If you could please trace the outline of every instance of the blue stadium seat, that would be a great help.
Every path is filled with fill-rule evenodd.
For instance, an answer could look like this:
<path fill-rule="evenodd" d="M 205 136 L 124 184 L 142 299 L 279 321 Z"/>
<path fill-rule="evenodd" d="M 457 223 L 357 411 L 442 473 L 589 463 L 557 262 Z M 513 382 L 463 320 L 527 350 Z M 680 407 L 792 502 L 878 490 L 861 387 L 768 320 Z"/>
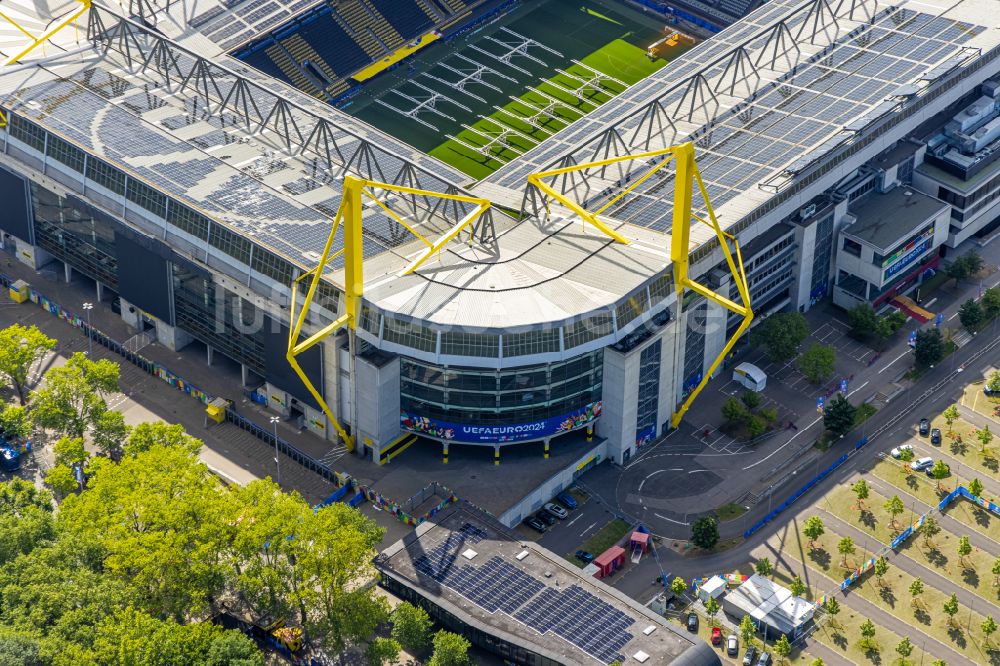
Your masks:
<path fill-rule="evenodd" d="M 369 0 L 404 39 L 411 39 L 427 31 L 433 24 L 425 12 L 418 7 L 414 0 Z"/>
<path fill-rule="evenodd" d="M 288 77 L 284 75 L 275 62 L 269 57 L 264 49 L 260 49 L 252 54 L 240 57 L 241 60 L 270 76 L 277 79 L 288 80 Z"/>
<path fill-rule="evenodd" d="M 330 15 L 324 15 L 304 26 L 298 33 L 330 66 L 338 76 L 346 77 L 355 71 L 370 63 L 371 59 L 357 43 L 334 21 Z"/>

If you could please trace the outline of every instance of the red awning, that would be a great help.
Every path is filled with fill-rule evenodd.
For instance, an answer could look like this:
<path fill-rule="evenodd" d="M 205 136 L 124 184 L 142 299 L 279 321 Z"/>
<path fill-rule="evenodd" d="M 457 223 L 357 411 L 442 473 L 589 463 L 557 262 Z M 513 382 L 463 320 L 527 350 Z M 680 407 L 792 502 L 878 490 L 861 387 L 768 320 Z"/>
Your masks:
<path fill-rule="evenodd" d="M 636 543 L 648 543 L 650 535 L 649 533 L 645 533 L 636 531 L 631 534 L 630 541 Z"/>

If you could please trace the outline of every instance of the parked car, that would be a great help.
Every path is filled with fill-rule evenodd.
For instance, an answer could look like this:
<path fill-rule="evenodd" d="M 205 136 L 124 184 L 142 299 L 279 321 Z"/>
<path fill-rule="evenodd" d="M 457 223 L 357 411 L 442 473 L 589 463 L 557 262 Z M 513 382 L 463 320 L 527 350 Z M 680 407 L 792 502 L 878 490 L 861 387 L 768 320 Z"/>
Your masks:
<path fill-rule="evenodd" d="M 762 652 L 757 662 L 757 666 L 772 666 L 773 663 L 773 659 L 770 653 L 766 652 Z"/>
<path fill-rule="evenodd" d="M 902 456 L 902 451 L 908 451 L 913 452 L 913 446 L 908 444 L 904 444 L 897 447 L 891 448 L 890 454 L 893 458 L 898 459 Z"/>
<path fill-rule="evenodd" d="M 687 617 L 687 627 L 688 631 L 693 633 L 697 633 L 699 626 L 699 618 L 697 614 L 693 612 L 690 612 Z"/>
<path fill-rule="evenodd" d="M 920 420 L 918 429 L 920 436 L 927 436 L 929 432 L 930 426 L 928 419 L 925 418 Z"/>
<path fill-rule="evenodd" d="M 524 524 L 538 532 L 543 533 L 547 531 L 547 527 L 545 523 L 544 523 L 535 516 L 532 515 L 524 520 Z"/>
<path fill-rule="evenodd" d="M 545 504 L 544 507 L 545 510 L 554 515 L 559 519 L 564 519 L 568 516 L 568 512 L 563 507 L 551 502 Z"/>
<path fill-rule="evenodd" d="M 989 384 L 986 384 L 983 389 L 984 394 L 988 397 L 1000 397 L 1000 389 L 990 388 Z"/>
<path fill-rule="evenodd" d="M 757 648 L 751 644 L 747 649 L 742 664 L 745 666 L 754 666 L 757 654 Z"/>
<path fill-rule="evenodd" d="M 12 447 L 5 445 L 0 447 L 0 469 L 6 472 L 16 472 L 20 467 L 21 461 L 20 453 Z"/>
<path fill-rule="evenodd" d="M 722 644 L 723 640 L 721 627 L 713 627 L 711 633 L 711 641 L 712 645 L 718 646 Z"/>
<path fill-rule="evenodd" d="M 927 457 L 922 457 L 910 463 L 911 469 L 915 471 L 920 471 L 931 468 L 933 466 L 934 462 L 933 458 Z"/>
<path fill-rule="evenodd" d="M 543 508 L 541 509 L 535 514 L 537 518 L 549 526 L 553 525 L 558 521 L 557 517 Z"/>
<path fill-rule="evenodd" d="M 933 467 L 929 467 L 925 469 L 925 474 L 929 477 L 934 478 L 933 471 Z M 944 465 L 946 472 L 945 477 L 950 476 L 950 466 L 946 464 Z"/>
<path fill-rule="evenodd" d="M 587 564 L 591 563 L 595 557 L 592 553 L 582 550 L 577 550 L 575 553 L 575 557 L 581 561 Z"/>
<path fill-rule="evenodd" d="M 726 650 L 728 656 L 737 656 L 739 648 L 739 642 L 738 638 L 735 634 L 731 634 L 727 637 L 726 644 Z"/>
<path fill-rule="evenodd" d="M 559 493 L 555 498 L 560 502 L 566 507 L 571 510 L 575 510 L 577 508 L 578 504 L 574 497 L 567 492 L 564 491 Z"/>
<path fill-rule="evenodd" d="M 932 428 L 930 436 L 930 442 L 935 445 L 939 445 L 942 441 L 940 429 L 936 428 Z"/>

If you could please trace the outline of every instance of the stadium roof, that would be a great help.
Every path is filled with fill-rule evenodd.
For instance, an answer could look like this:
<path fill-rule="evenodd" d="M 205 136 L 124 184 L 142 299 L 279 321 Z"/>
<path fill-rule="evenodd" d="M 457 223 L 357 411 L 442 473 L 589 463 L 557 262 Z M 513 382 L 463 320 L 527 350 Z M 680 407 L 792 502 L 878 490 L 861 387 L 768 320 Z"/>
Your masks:
<path fill-rule="evenodd" d="M 498 522 L 464 504 L 442 511 L 381 553 L 374 563 L 388 576 L 413 589 L 468 624 L 516 645 L 564 664 L 609 664 L 618 659 L 622 662 L 697 666 L 721 663 L 710 647 L 702 641 L 688 636 L 676 626 L 608 586 L 587 575 L 561 557 L 533 543 L 523 541 Z"/>
<path fill-rule="evenodd" d="M 55 59 L 0 72 L 0 103 L 300 266 L 310 268 L 320 251 L 339 198 L 339 180 L 345 172 L 441 191 L 453 191 L 468 178 L 447 165 L 221 53 L 220 47 L 193 30 L 184 16 L 212 4 L 172 3 L 173 9 L 156 17 L 157 33 L 96 7 L 90 11 L 89 32 L 100 51 L 70 42 L 60 45 L 73 51 Z M 844 151 L 885 117 L 919 98 L 926 87 L 1000 44 L 1000 30 L 976 25 L 988 12 L 991 0 L 959 0 L 946 6 L 908 0 L 870 15 L 875 0 L 776 0 L 697 47 L 476 185 L 472 192 L 509 208 L 521 208 L 526 174 L 542 168 L 696 140 L 699 165 L 721 223 L 730 227 L 796 183 L 823 157 Z M 452 246 L 411 276 L 397 275 L 421 245 L 373 205 L 365 212 L 366 302 L 394 318 L 422 320 L 435 328 L 459 325 L 472 330 L 539 328 L 598 313 L 616 318 L 614 336 L 625 335 L 641 319 L 620 309 L 638 302 L 645 312 L 668 296 L 670 175 L 652 180 L 607 213 L 609 223 L 635 242 L 617 245 L 556 207 L 551 219 L 528 218 L 519 223 L 497 212 L 494 232 L 485 243 Z M 614 193 L 618 180 L 637 177 L 646 165 L 634 164 L 629 172 L 612 168 L 575 181 L 574 195 L 591 206 Z M 450 226 L 467 211 L 416 203 L 417 222 L 432 235 Z M 713 239 L 711 230 L 697 226 L 692 233 L 692 249 Z M 390 206 L 415 222 L 406 200 L 398 196 Z M 329 279 L 342 283 L 336 264 Z"/>

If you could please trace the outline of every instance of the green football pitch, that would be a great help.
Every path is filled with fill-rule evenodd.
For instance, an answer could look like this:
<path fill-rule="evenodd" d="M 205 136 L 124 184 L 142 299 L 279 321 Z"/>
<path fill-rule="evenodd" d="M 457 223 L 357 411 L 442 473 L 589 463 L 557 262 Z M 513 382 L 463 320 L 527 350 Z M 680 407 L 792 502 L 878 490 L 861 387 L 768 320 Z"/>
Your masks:
<path fill-rule="evenodd" d="M 666 64 L 666 59 L 649 60 L 645 48 L 663 35 L 664 24 L 622 5 L 601 0 L 530 0 L 500 22 L 474 31 L 451 43 L 430 49 L 367 87 L 346 111 L 458 168 L 475 180 L 481 179 L 532 146 L 591 111 Z M 502 90 L 498 91 L 472 82 L 467 89 L 475 95 L 466 95 L 445 85 L 457 77 L 444 66 L 463 67 L 462 56 L 490 66 L 515 81 L 486 75 L 484 79 Z M 513 40 L 501 27 L 553 49 L 558 55 L 536 46 L 527 51 L 542 63 L 518 56 L 511 60 L 516 69 L 492 59 L 477 48 L 501 56 L 505 51 L 495 40 Z M 405 110 L 414 104 L 399 92 L 417 100 L 427 97 L 427 88 L 442 93 L 460 104 L 443 99 L 435 106 L 443 114 L 421 113 L 418 117 L 432 127 L 400 114 L 385 104 Z M 556 70 L 583 78 L 591 76 L 588 68 L 610 75 L 622 84 L 604 80 L 602 90 L 586 89 L 579 98 L 566 91 L 578 87 L 581 82 Z M 506 145 L 495 144 L 488 157 L 471 147 L 482 146 L 491 136 L 507 129 Z M 551 115 L 538 116 L 530 123 L 527 118 L 555 99 L 561 103 L 550 109 Z M 671 58 L 683 51 L 678 46 Z"/>

